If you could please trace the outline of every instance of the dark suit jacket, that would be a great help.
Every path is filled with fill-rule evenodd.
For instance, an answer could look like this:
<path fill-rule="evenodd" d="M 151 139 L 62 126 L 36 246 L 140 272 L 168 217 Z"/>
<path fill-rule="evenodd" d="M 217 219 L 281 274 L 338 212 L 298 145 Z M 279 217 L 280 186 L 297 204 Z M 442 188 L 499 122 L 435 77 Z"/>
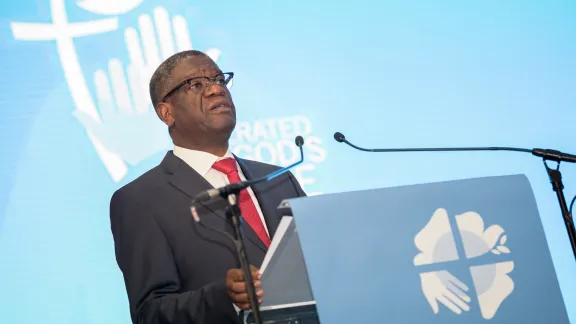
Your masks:
<path fill-rule="evenodd" d="M 129 299 L 132 321 L 139 324 L 164 323 L 239 323 L 238 317 L 226 290 L 225 281 L 227 269 L 240 268 L 233 243 L 224 234 L 209 230 L 194 222 L 190 210 L 191 198 L 202 191 L 213 188 L 205 179 L 170 151 L 159 165 L 117 191 L 111 199 L 110 215 L 117 262 L 123 274 Z M 283 199 L 305 195 L 294 176 L 289 172 L 269 182 L 256 185 L 253 189 L 260 205 L 271 237 L 275 232 L 281 217 L 277 207 Z M 233 233 L 225 217 L 225 200 L 216 198 L 213 203 L 200 204 L 197 210 L 203 224 L 209 228 Z M 242 230 L 249 262 L 259 268 L 267 249 L 248 225 L 243 225 Z M 236 158 L 247 179 L 255 179 L 277 170 L 276 166 Z"/>

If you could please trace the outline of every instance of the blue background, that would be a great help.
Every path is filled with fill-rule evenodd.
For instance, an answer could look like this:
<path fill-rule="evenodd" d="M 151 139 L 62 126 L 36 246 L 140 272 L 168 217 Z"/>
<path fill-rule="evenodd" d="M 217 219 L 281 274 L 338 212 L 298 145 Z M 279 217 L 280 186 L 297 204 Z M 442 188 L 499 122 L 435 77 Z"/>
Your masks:
<path fill-rule="evenodd" d="M 123 29 L 135 25 L 139 16 L 162 4 L 170 13 L 187 17 L 193 47 L 202 50 L 214 47 L 222 51 L 218 65 L 237 74 L 232 92 L 241 122 L 301 115 L 309 118 L 313 135 L 320 139 L 326 155 L 307 176 L 316 180 L 304 190 L 325 193 L 504 174 L 526 174 L 532 185 L 548 243 L 569 315 L 576 322 L 576 267 L 557 202 L 540 159 L 517 153 L 372 154 L 354 151 L 332 140 L 333 131 L 342 131 L 349 140 L 366 147 L 455 146 L 491 145 L 550 148 L 576 153 L 573 133 L 576 110 L 576 2 L 568 0 L 532 1 L 473 0 L 469 1 L 333 1 L 329 3 L 304 1 L 145 1 L 133 11 L 119 15 L 118 31 L 75 39 L 75 46 L 92 95 L 94 91 L 91 75 L 115 56 L 126 64 L 128 58 L 123 39 Z M 121 274 L 116 265 L 108 217 L 108 203 L 112 192 L 159 162 L 162 151 L 131 167 L 120 182 L 113 181 L 100 160 L 82 125 L 73 117 L 74 105 L 62 70 L 55 41 L 16 41 L 9 26 L 13 22 L 51 23 L 49 0 L 25 0 L 0 3 L 0 108 L 0 135 L 3 150 L 0 162 L 0 313 L 5 323 L 129 323 L 128 306 Z M 78 8 L 75 1 L 66 1 L 68 20 L 74 22 L 107 18 Z M 562 165 L 568 200 L 576 193 L 576 166 Z M 307 158 L 314 158 L 314 152 L 307 151 Z"/>
<path fill-rule="evenodd" d="M 307 200 L 297 198 L 290 203 L 294 216 L 320 320 L 327 323 L 376 323 L 380 322 L 413 323 L 569 323 L 563 303 L 530 185 L 523 175 L 464 180 L 317 196 Z M 487 265 L 509 261 L 514 262 L 514 268 L 508 275 L 514 283 L 514 290 L 500 305 L 494 317 L 489 320 L 482 318 L 470 270 L 471 266 Z M 458 261 L 442 262 L 414 267 L 414 257 L 421 252 L 415 245 L 415 237 L 427 224 L 438 208 L 446 209 L 458 251 Z M 485 221 L 483 231 L 496 224 L 502 227 L 508 238 L 506 245 L 511 250 L 510 254 L 493 255 L 489 253 L 470 259 L 466 258 L 455 217 L 467 212 L 476 212 Z M 457 315 L 440 304 L 438 315 L 433 313 L 422 291 L 420 272 L 448 271 L 470 288 L 466 293 L 471 299 L 470 310 Z M 353 216 L 361 216 L 361 223 Z M 439 249 L 435 246 L 433 254 Z"/>

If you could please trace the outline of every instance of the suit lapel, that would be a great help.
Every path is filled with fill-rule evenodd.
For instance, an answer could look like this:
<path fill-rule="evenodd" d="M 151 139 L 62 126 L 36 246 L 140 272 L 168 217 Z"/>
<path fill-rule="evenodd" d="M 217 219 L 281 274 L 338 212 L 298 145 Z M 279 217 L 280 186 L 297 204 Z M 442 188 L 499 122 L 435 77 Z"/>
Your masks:
<path fill-rule="evenodd" d="M 188 196 L 192 199 L 198 194 L 203 191 L 215 188 L 199 174 L 184 162 L 175 156 L 172 152 L 168 152 L 161 164 L 168 175 L 168 181 L 176 188 Z M 205 225 L 215 227 L 220 229 L 224 226 L 229 233 L 233 234 L 225 213 L 226 208 L 228 204 L 224 199 L 218 197 L 203 203 L 197 203 L 202 207 L 197 209 L 200 216 L 204 214 L 201 209 L 205 209 L 206 212 L 210 212 L 217 216 L 221 221 L 216 222 L 213 217 L 203 217 L 202 221 Z M 250 226 L 242 222 L 241 230 L 245 240 L 250 241 L 263 251 L 266 252 L 267 248 Z M 266 213 L 261 205 L 265 216 Z M 257 200 L 261 200 L 257 195 Z M 220 222 L 225 221 L 224 225 Z M 245 175 L 244 169 L 242 169 Z"/>
<path fill-rule="evenodd" d="M 172 152 L 168 152 L 161 164 L 168 175 L 168 179 L 169 183 L 192 199 L 201 192 L 207 190 L 215 188 L 199 174 L 184 162 L 175 156 Z M 226 202 L 222 199 L 214 199 L 208 203 L 198 203 L 203 207 L 225 221 L 227 220 L 223 207 Z"/>

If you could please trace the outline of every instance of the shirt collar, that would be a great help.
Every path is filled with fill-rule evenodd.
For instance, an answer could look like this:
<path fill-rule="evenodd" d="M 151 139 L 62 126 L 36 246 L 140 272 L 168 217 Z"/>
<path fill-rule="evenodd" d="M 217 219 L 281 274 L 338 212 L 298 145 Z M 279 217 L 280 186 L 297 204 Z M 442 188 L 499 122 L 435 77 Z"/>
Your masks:
<path fill-rule="evenodd" d="M 235 158 L 228 149 L 224 156 L 220 157 L 207 152 L 183 148 L 175 145 L 174 148 L 173 153 L 187 164 L 202 176 L 204 177 L 211 169 L 214 163 L 220 160 L 228 158 Z"/>

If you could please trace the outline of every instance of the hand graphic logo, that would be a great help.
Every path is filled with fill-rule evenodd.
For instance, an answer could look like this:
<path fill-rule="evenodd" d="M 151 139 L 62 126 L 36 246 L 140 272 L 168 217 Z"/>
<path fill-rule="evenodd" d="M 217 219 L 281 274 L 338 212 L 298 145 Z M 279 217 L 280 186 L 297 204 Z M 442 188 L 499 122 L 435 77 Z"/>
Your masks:
<path fill-rule="evenodd" d="M 80 110 L 74 111 L 74 115 L 91 135 L 95 137 L 105 148 L 113 152 L 129 165 L 134 166 L 157 153 L 170 149 L 171 143 L 166 126 L 158 118 L 150 101 L 148 91 L 148 83 L 153 72 L 162 61 L 178 51 L 191 49 L 191 42 L 185 18 L 177 15 L 171 21 L 167 11 L 161 7 L 154 9 L 154 23 L 150 16 L 145 14 L 139 17 L 139 32 L 133 28 L 126 28 L 124 35 L 130 59 L 129 66 L 125 70 L 118 59 L 110 59 L 107 73 L 101 70 L 95 71 L 94 80 L 96 88 L 99 120 Z M 220 50 L 212 49 L 205 52 L 214 60 L 218 59 Z M 175 41 L 172 34 L 176 36 Z"/>
<path fill-rule="evenodd" d="M 97 101 L 101 122 L 96 120 L 89 115 L 79 110 L 74 111 L 74 115 L 82 124 L 88 130 L 108 149 L 119 154 L 125 162 L 133 166 L 153 155 L 170 147 L 170 140 L 165 126 L 157 117 L 151 105 L 145 98 L 146 94 L 142 89 L 138 71 L 129 67 L 128 72 L 130 82 L 126 82 L 124 71 L 119 60 L 111 59 L 109 66 L 109 78 L 104 71 L 96 71 L 94 80 L 97 92 Z M 109 82 L 111 78 L 112 88 Z"/>
<path fill-rule="evenodd" d="M 428 302 L 436 315 L 439 311 L 439 303 L 444 305 L 455 313 L 460 314 L 464 311 L 469 311 L 470 309 L 468 304 L 471 300 L 469 296 L 465 293 L 469 288 L 462 282 L 448 272 L 446 271 L 440 271 L 436 272 L 420 273 L 420 275 L 423 292 Z"/>
<path fill-rule="evenodd" d="M 501 305 L 514 289 L 514 283 L 508 275 L 514 269 L 514 261 L 499 262 L 487 259 L 485 264 L 469 266 L 474 289 L 474 296 L 483 318 L 492 320 Z M 450 266 L 457 265 L 464 261 L 459 259 L 453 231 L 447 211 L 440 207 L 434 213 L 427 224 L 415 237 L 414 242 L 420 253 L 415 256 L 413 261 L 415 266 L 432 265 L 439 265 L 446 262 L 458 261 Z M 485 229 L 484 221 L 477 212 L 467 212 L 455 216 L 457 228 L 459 232 L 466 260 L 495 255 L 503 255 L 511 253 L 510 249 L 505 245 L 508 239 L 500 225 L 495 224 Z M 439 303 L 457 314 L 470 310 L 471 297 L 467 293 L 469 289 L 467 285 L 455 277 L 448 271 L 428 271 L 420 273 L 422 292 L 436 315 L 439 311 Z"/>
<path fill-rule="evenodd" d="M 127 164 L 134 165 L 171 146 L 166 129 L 156 116 L 149 101 L 148 82 L 152 73 L 162 60 L 179 51 L 193 49 L 185 17 L 177 15 L 171 19 L 164 7 L 154 9 L 154 23 L 149 15 L 141 15 L 138 20 L 140 34 L 135 28 L 126 28 L 124 34 L 130 60 L 128 66 L 125 70 L 117 59 L 111 59 L 108 65 L 109 73 L 98 71 L 94 74 L 97 96 L 96 101 L 92 96 L 76 51 L 74 38 L 107 33 L 118 30 L 119 18 L 115 17 L 83 22 L 68 22 L 65 0 L 51 0 L 49 3 L 52 23 L 11 22 L 11 27 L 14 39 L 26 41 L 55 41 L 66 81 L 75 107 L 74 115 L 82 124 L 101 161 L 113 180 L 119 183 L 127 174 Z M 128 12 L 141 4 L 144 0 L 80 0 L 78 5 L 88 11 L 98 14 L 119 14 Z M 204 51 L 216 62 L 221 52 L 217 48 Z"/>

